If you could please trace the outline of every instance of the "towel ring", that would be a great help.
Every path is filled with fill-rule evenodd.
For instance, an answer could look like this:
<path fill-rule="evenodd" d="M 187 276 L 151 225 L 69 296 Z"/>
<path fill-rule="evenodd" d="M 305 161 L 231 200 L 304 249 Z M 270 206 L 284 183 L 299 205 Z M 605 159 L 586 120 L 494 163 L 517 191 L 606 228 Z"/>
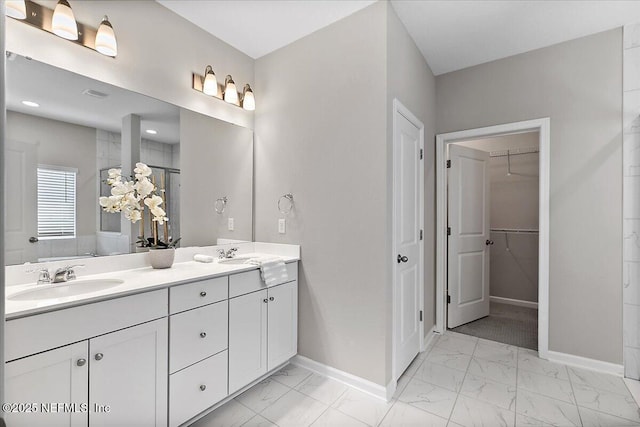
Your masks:
<path fill-rule="evenodd" d="M 225 210 L 228 200 L 229 199 L 225 196 L 220 198 L 216 199 L 214 206 L 215 211 L 219 214 L 223 214 Z"/>
<path fill-rule="evenodd" d="M 294 199 L 293 194 L 289 193 L 282 195 L 278 200 L 277 205 L 278 209 L 281 214 L 286 215 L 290 213 L 293 208 L 294 203 Z M 282 203 L 285 202 L 286 200 L 286 203 Z"/>

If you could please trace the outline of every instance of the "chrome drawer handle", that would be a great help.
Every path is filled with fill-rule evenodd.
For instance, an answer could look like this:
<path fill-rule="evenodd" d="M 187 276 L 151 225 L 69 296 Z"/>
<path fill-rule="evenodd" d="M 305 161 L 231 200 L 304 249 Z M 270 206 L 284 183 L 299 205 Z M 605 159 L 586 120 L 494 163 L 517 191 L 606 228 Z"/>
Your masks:
<path fill-rule="evenodd" d="M 203 385 L 199 385 L 201 386 L 199 387 L 201 391 L 205 391 L 206 389 L 206 385 L 202 384 Z"/>
<path fill-rule="evenodd" d="M 81 358 L 79 359 L 78 359 L 76 363 L 78 367 L 79 365 L 80 367 L 85 365 L 86 364 L 86 360 L 87 359 Z"/>
<path fill-rule="evenodd" d="M 207 334 L 205 333 L 207 332 L 201 332 L 200 335 L 201 338 L 205 338 Z"/>
<path fill-rule="evenodd" d="M 268 303 L 268 299 L 266 298 L 264 299 L 263 300 L 264 303 Z"/>
<path fill-rule="evenodd" d="M 200 294 L 201 297 L 204 297 L 208 294 L 204 291 L 201 291 Z"/>
<path fill-rule="evenodd" d="M 270 297 L 269 300 L 270 301 L 274 301 L 274 297 Z"/>
<path fill-rule="evenodd" d="M 94 358 L 95 358 L 95 360 L 99 361 L 103 359 L 104 355 L 101 353 L 97 353 Z"/>

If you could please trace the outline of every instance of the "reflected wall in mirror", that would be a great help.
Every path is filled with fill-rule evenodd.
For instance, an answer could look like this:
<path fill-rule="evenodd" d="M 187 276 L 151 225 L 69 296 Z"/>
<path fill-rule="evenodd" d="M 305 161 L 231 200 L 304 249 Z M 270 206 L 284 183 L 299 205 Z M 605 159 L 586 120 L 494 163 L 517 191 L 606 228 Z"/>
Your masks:
<path fill-rule="evenodd" d="M 167 199 L 165 207 L 169 218 L 170 236 L 174 239 L 180 237 L 183 223 L 192 223 L 192 212 L 180 210 L 184 179 L 198 186 L 203 200 L 223 191 L 213 189 L 222 180 L 212 179 L 211 171 L 198 163 L 181 168 L 181 141 L 180 108 L 160 101 L 10 53 L 7 63 L 7 145 L 5 149 L 6 175 L 5 202 L 5 243 L 6 265 L 127 253 L 134 250 L 136 237 L 121 233 L 121 214 L 101 211 L 97 198 L 111 191 L 103 181 L 109 168 L 120 167 L 123 147 L 122 126 L 124 117 L 134 114 L 141 117 L 139 160 L 152 167 L 157 184 L 165 183 Z M 235 141 L 231 134 L 210 134 L 190 142 L 190 150 L 211 156 L 209 165 L 237 155 L 237 145 L 232 146 L 228 158 L 224 141 Z M 206 231 L 197 241 L 201 244 L 216 244 L 218 237 L 252 240 L 252 207 L 250 202 L 242 215 L 238 210 L 234 235 Z M 247 147 L 249 167 L 227 169 L 230 182 L 250 183 L 240 191 L 252 200 L 252 175 L 253 163 L 252 144 Z M 252 132 L 203 115 L 202 122 L 211 122 L 214 127 L 232 126 L 239 134 L 252 136 Z M 186 203 L 198 210 L 195 219 L 206 213 L 210 219 L 216 214 L 211 199 L 210 206 Z M 145 236 L 151 235 L 147 222 Z M 211 144 L 218 148 L 213 153 L 210 149 Z M 250 174 L 246 178 L 236 173 Z M 123 171 L 124 176 L 133 171 Z M 209 227 L 216 226 L 209 220 Z"/>

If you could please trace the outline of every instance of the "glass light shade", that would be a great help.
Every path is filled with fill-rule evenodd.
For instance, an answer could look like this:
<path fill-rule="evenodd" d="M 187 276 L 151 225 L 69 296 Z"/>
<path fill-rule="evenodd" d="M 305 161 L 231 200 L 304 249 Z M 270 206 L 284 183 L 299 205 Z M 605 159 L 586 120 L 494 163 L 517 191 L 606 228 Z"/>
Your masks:
<path fill-rule="evenodd" d="M 96 50 L 104 55 L 113 57 L 117 56 L 117 43 L 114 31 L 110 22 L 109 21 L 107 16 L 104 17 L 98 29 L 96 34 L 95 45 Z"/>
<path fill-rule="evenodd" d="M 74 15 L 69 3 L 65 0 L 59 0 L 54 10 L 52 21 L 52 32 L 60 37 L 70 40 L 78 40 L 78 34 L 77 23 Z"/>
<path fill-rule="evenodd" d="M 243 100 L 242 105 L 243 109 L 250 111 L 254 111 L 255 109 L 255 100 L 254 95 L 251 88 L 249 84 L 244 85 L 243 96 Z"/>
<path fill-rule="evenodd" d="M 214 96 L 218 96 L 218 85 L 216 76 L 211 66 L 207 66 L 205 70 L 205 75 L 203 85 L 203 93 L 207 95 Z"/>
<path fill-rule="evenodd" d="M 6 16 L 21 20 L 26 19 L 26 5 L 24 0 L 6 0 L 5 5 L 6 10 L 5 12 Z"/>
<path fill-rule="evenodd" d="M 234 82 L 230 75 L 228 75 L 225 80 L 224 101 L 233 104 L 238 104 L 238 95 L 236 87 Z"/>

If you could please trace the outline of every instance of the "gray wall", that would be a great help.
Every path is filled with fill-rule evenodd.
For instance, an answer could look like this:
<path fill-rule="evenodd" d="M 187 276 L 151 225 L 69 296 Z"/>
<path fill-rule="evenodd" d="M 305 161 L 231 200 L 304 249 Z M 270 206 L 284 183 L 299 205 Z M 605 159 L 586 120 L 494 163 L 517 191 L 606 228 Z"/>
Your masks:
<path fill-rule="evenodd" d="M 388 177 L 387 188 L 392 188 L 392 163 L 393 117 L 392 102 L 395 97 L 406 106 L 424 125 L 424 142 L 425 146 L 424 167 L 424 194 L 425 205 L 424 210 L 424 332 L 426 336 L 433 328 L 435 323 L 435 204 L 431 202 L 435 199 L 435 157 L 433 147 L 435 131 L 435 79 L 432 72 L 421 53 L 397 16 L 391 4 L 387 2 L 388 6 L 387 23 L 387 139 L 388 143 L 387 162 Z M 392 191 L 387 191 L 388 236 L 392 234 Z M 388 333 L 389 343 L 387 347 L 388 354 L 388 374 L 391 370 L 391 336 L 390 329 Z M 391 314 L 389 310 L 387 327 L 391 328 Z M 391 287 L 388 286 L 388 301 L 391 301 Z M 387 238 L 387 243 L 390 244 L 391 239 Z M 388 269 L 389 275 L 393 269 Z M 387 280 L 391 283 L 391 276 Z M 390 303 L 387 308 L 391 310 Z"/>
<path fill-rule="evenodd" d="M 78 168 L 77 182 L 76 231 L 78 236 L 89 235 L 96 235 L 96 212 L 98 208 L 96 152 L 96 129 L 20 113 L 7 111 L 7 140 L 37 144 L 37 160 L 38 164 Z"/>
<path fill-rule="evenodd" d="M 253 131 L 181 108 L 180 117 L 180 143 L 181 169 L 180 180 L 181 246 L 199 246 L 216 244 L 217 238 L 223 238 L 252 241 L 252 219 L 253 143 Z M 228 204 L 222 216 L 214 211 L 214 200 L 224 196 L 228 197 Z M 227 222 L 228 217 L 234 218 L 234 231 L 228 231 Z"/>
<path fill-rule="evenodd" d="M 386 222 L 387 210 L 386 180 L 387 156 L 386 133 L 386 3 L 379 2 L 256 61 L 256 85 L 262 92 L 260 106 L 256 109 L 255 224 L 257 241 L 301 244 L 302 260 L 299 278 L 299 354 L 377 383 L 385 384 L 387 284 Z M 281 216 L 276 206 L 279 196 L 292 192 L 296 201 L 294 210 L 287 218 L 287 234 L 278 234 L 278 220 Z"/>
<path fill-rule="evenodd" d="M 440 133 L 543 117 L 551 117 L 550 260 L 550 311 L 549 346 L 551 350 L 622 364 L 622 193 L 622 31 L 617 29 L 436 77 L 437 106 L 436 132 Z"/>

